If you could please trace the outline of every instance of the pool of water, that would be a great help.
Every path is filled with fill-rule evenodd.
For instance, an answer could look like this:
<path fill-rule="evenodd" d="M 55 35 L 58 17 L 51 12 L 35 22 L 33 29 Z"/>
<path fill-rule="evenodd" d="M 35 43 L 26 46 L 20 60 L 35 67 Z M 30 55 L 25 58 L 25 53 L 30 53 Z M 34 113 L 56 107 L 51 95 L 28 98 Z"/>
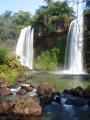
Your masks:
<path fill-rule="evenodd" d="M 33 73 L 34 77 L 34 78 L 35 79 L 31 80 L 32 84 L 36 86 L 36 87 L 41 83 L 45 82 L 48 83 L 53 84 L 53 85 L 56 89 L 58 91 L 63 91 L 65 89 L 76 88 L 74 87 L 80 86 L 84 88 L 89 85 L 90 85 L 90 75 L 75 76 L 69 75 L 61 75 L 49 74 L 46 72 L 42 72 L 38 73 Z"/>

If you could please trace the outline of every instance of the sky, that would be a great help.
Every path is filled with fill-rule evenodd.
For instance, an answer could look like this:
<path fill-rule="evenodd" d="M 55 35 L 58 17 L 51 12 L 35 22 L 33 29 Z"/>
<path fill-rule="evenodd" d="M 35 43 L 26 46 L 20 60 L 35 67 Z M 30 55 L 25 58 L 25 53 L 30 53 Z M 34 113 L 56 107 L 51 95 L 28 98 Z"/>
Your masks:
<path fill-rule="evenodd" d="M 43 1 L 45 0 L 0 0 L 0 14 L 4 13 L 6 10 L 9 10 L 13 12 L 17 12 L 21 10 L 23 11 L 27 11 L 32 13 L 30 14 L 34 14 L 37 8 L 38 9 L 40 6 L 45 5 L 47 4 Z M 78 10 L 79 14 L 82 14 L 82 5 L 80 2 L 79 8 L 79 12 Z M 76 8 L 77 8 L 75 3 L 72 2 L 71 5 L 72 7 L 73 5 L 74 10 L 77 11 Z M 63 0 L 54 0 L 54 2 L 57 1 L 65 1 Z M 71 0 L 69 1 L 73 1 L 73 0 Z M 79 1 L 83 1 L 81 0 L 79 0 Z M 76 0 L 74 0 L 75 1 L 78 1 Z"/>
<path fill-rule="evenodd" d="M 31 12 L 33 15 L 35 13 L 36 9 L 38 9 L 40 6 L 45 5 L 47 4 L 43 1 L 45 0 L 0 0 L 0 14 L 4 13 L 6 10 L 11 10 L 9 11 L 17 12 L 21 10 Z M 53 0 L 56 1 L 65 1 L 63 0 Z"/>

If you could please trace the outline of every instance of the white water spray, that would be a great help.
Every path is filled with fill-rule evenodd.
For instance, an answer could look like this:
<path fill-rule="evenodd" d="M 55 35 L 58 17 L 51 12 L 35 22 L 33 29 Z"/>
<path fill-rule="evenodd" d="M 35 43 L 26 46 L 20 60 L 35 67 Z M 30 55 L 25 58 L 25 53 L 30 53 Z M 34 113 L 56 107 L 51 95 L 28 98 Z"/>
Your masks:
<path fill-rule="evenodd" d="M 20 36 L 17 43 L 16 50 L 16 55 L 19 56 L 20 56 L 20 61 L 22 65 L 26 66 L 30 69 L 33 69 L 33 30 L 30 25 L 29 27 L 27 27 L 21 30 Z"/>
<path fill-rule="evenodd" d="M 64 70 L 63 72 L 66 74 L 82 74 L 84 73 L 83 62 L 83 17 L 78 17 L 78 18 L 74 20 L 71 22 L 68 34 L 67 44 L 65 57 L 65 61 Z"/>

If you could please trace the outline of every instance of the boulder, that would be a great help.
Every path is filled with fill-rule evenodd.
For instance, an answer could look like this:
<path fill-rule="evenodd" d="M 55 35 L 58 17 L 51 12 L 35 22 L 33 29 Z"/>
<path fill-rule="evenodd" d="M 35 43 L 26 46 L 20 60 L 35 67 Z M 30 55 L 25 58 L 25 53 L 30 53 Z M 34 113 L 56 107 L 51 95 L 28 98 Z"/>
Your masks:
<path fill-rule="evenodd" d="M 50 104 L 52 101 L 52 97 L 51 96 L 54 91 L 55 93 L 55 90 L 53 86 L 54 85 L 52 85 L 48 83 L 43 83 L 39 85 L 37 89 L 37 93 L 40 99 L 40 101 L 42 105 L 46 104 Z"/>
<path fill-rule="evenodd" d="M 33 97 L 27 97 L 25 98 L 17 98 L 15 101 L 15 105 L 13 109 L 13 112 L 17 114 L 22 114 L 25 115 L 23 114 L 28 115 L 40 115 L 42 113 L 42 109 L 40 105 L 37 100 Z"/>
<path fill-rule="evenodd" d="M 84 96 L 88 98 L 90 98 L 90 87 L 88 87 L 85 89 L 85 93 Z"/>
<path fill-rule="evenodd" d="M 29 83 L 24 83 L 26 84 L 22 84 L 21 87 L 22 88 L 26 90 L 28 92 L 29 92 L 33 91 L 34 87 L 33 85 Z"/>
<path fill-rule="evenodd" d="M 55 93 L 55 90 L 53 86 L 54 85 L 52 85 L 48 83 L 42 83 L 38 86 L 37 91 L 38 95 L 42 96 L 45 95 L 51 95 L 54 91 Z"/>
<path fill-rule="evenodd" d="M 11 102 L 11 103 L 7 101 L 4 101 L 0 102 L 0 114 L 9 112 L 9 110 L 13 107 L 14 103 Z"/>
<path fill-rule="evenodd" d="M 65 89 L 63 92 L 67 94 L 69 94 L 79 97 L 83 97 L 85 93 L 85 91 L 82 87 L 78 86 L 78 87 L 68 90 Z"/>
<path fill-rule="evenodd" d="M 19 90 L 20 91 L 16 93 L 19 95 L 24 95 L 28 92 L 23 88 L 22 88 Z"/>
<path fill-rule="evenodd" d="M 12 94 L 12 91 L 11 93 L 10 88 L 8 88 L 5 86 L 4 86 L 0 88 L 0 95 L 3 96 L 7 96 Z"/>

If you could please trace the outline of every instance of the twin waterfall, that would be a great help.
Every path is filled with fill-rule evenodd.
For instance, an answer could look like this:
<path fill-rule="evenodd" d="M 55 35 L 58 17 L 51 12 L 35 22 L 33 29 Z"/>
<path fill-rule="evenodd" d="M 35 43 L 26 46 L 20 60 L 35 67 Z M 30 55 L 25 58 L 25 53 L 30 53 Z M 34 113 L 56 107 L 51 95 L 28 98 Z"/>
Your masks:
<path fill-rule="evenodd" d="M 68 34 L 67 44 L 66 48 L 65 61 L 64 69 L 63 73 L 66 74 L 82 74 L 84 73 L 83 64 L 83 17 L 79 17 L 71 22 Z M 33 69 L 33 29 L 30 28 L 32 27 L 27 27 L 23 29 L 22 28 L 21 33 L 17 44 L 16 51 L 16 55 L 20 56 L 22 65 L 26 66 L 30 69 Z"/>
<path fill-rule="evenodd" d="M 68 34 L 67 43 L 65 57 L 64 73 L 67 74 L 84 74 L 83 61 L 83 39 L 84 41 L 83 36 L 83 17 L 78 17 L 78 18 L 72 21 L 70 25 Z"/>
<path fill-rule="evenodd" d="M 33 30 L 30 25 L 29 27 L 27 27 L 21 30 L 20 36 L 17 43 L 16 50 L 16 55 L 19 56 L 20 56 L 20 61 L 22 65 L 26 66 L 30 69 L 33 69 Z"/>

